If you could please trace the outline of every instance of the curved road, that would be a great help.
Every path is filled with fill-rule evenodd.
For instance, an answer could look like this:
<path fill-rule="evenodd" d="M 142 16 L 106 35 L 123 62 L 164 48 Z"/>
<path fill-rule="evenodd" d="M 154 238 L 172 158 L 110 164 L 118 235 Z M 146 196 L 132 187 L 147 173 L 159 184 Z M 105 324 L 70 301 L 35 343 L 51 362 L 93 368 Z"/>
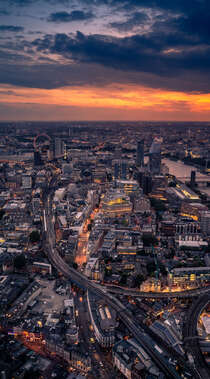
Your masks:
<path fill-rule="evenodd" d="M 192 305 L 188 312 L 187 319 L 184 325 L 183 332 L 183 336 L 185 344 L 186 349 L 191 353 L 194 359 L 196 369 L 199 374 L 200 379 L 210 379 L 210 370 L 205 360 L 200 348 L 198 335 L 197 334 L 197 327 L 198 319 L 201 313 L 206 307 L 210 302 L 210 294 L 205 294 L 197 299 Z"/>
<path fill-rule="evenodd" d="M 107 291 L 112 293 L 121 295 L 138 297 L 143 298 L 187 298 L 199 296 L 206 293 L 210 293 L 210 286 L 189 290 L 177 292 L 161 292 L 163 293 L 157 292 L 143 292 L 133 289 L 128 289 L 123 287 L 112 285 L 108 285 L 104 287 L 106 287 Z"/>
<path fill-rule="evenodd" d="M 89 280 L 83 275 L 72 268 L 69 267 L 60 256 L 55 247 L 55 236 L 54 227 L 52 223 L 51 204 L 50 196 L 45 198 L 44 220 L 44 224 L 45 228 L 46 238 L 45 250 L 47 254 L 49 259 L 53 265 L 59 271 L 66 277 L 81 287 L 86 289 L 90 289 L 94 293 L 103 298 L 106 299 L 107 303 L 116 310 L 118 314 L 122 321 L 148 354 L 161 371 L 165 373 L 166 377 L 169 378 L 180 379 L 180 377 L 176 371 L 163 356 L 163 355 L 153 348 L 146 338 L 145 333 L 134 323 L 130 314 L 120 301 L 119 301 L 112 295 L 108 293 L 106 289 L 99 285 Z"/>

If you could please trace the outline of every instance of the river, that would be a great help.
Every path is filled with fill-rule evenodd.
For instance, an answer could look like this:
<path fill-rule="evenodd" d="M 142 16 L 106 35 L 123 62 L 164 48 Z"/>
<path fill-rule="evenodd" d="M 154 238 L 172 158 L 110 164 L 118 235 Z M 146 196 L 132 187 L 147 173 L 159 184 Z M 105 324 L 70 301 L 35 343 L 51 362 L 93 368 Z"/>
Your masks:
<path fill-rule="evenodd" d="M 190 180 L 192 170 L 196 171 L 196 177 L 199 178 L 207 178 L 209 181 L 210 177 L 210 176 L 203 174 L 196 168 L 195 167 L 190 165 L 186 165 L 180 161 L 173 161 L 169 159 L 163 159 L 162 162 L 166 164 L 169 169 L 169 173 L 172 175 L 176 176 L 178 178 L 186 178 L 182 180 L 185 181 Z M 209 197 L 210 195 L 210 187 L 205 187 L 200 189 L 202 191 L 200 192 L 206 193 Z"/>

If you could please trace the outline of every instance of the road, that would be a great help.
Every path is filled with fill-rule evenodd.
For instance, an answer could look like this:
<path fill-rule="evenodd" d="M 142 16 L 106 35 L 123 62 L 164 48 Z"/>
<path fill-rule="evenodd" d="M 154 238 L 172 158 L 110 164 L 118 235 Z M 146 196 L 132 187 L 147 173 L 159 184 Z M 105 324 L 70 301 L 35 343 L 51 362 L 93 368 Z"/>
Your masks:
<path fill-rule="evenodd" d="M 86 296 L 84 296 L 79 298 L 75 297 L 75 305 L 78 310 L 77 323 L 79 327 L 79 336 L 83 347 L 88 352 L 91 357 L 92 365 L 91 376 L 97 377 L 105 379 L 116 379 L 116 373 L 113 369 L 113 366 L 105 359 L 105 355 L 101 351 L 99 346 L 95 338 L 94 333 L 91 327 L 88 310 Z"/>
<path fill-rule="evenodd" d="M 183 330 L 183 335 L 187 351 L 191 353 L 194 359 L 195 364 L 195 368 L 197 372 L 200 379 L 210 379 L 210 370 L 208 366 L 205 361 L 204 357 L 201 351 L 199 344 L 199 339 L 195 337 L 197 337 L 197 325 L 199 316 L 206 307 L 210 302 L 210 294 L 205 294 L 197 299 L 192 305 L 188 312 L 186 321 L 185 322 Z"/>
<path fill-rule="evenodd" d="M 76 255 L 75 257 L 75 261 L 78 265 L 78 266 L 82 267 L 83 264 L 87 262 L 87 248 L 89 236 L 90 233 L 88 232 L 84 232 L 82 231 L 79 236 L 78 244 L 77 249 Z"/>
<path fill-rule="evenodd" d="M 165 373 L 166 377 L 171 378 L 180 379 L 180 377 L 176 371 L 163 356 L 163 355 L 153 348 L 146 338 L 146 334 L 142 331 L 132 319 L 131 315 L 120 301 L 106 291 L 107 289 L 89 280 L 83 275 L 67 265 L 65 261 L 61 258 L 55 246 L 55 237 L 54 226 L 52 222 L 52 201 L 50 193 L 44 201 L 45 206 L 44 213 L 44 222 L 46 238 L 45 246 L 45 250 L 49 260 L 57 270 L 81 288 L 88 289 L 97 295 L 105 299 L 107 303 L 117 312 L 122 321 L 148 354 L 161 371 Z"/>
<path fill-rule="evenodd" d="M 188 298 L 200 296 L 207 293 L 210 293 L 210 286 L 189 290 L 177 292 L 143 292 L 138 290 L 125 288 L 123 287 L 112 285 L 109 285 L 105 286 L 108 292 L 115 294 L 128 296 L 144 298 Z"/>

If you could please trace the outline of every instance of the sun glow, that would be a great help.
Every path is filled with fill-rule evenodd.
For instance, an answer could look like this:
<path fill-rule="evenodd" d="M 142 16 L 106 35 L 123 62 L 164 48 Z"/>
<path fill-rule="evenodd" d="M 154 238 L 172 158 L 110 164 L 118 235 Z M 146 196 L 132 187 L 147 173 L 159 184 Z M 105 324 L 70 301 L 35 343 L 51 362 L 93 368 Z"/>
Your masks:
<path fill-rule="evenodd" d="M 30 104 L 44 106 L 51 105 L 68 107 L 106 109 L 133 111 L 133 112 L 142 111 L 166 112 L 170 114 L 169 112 L 210 113 L 210 94 L 191 93 L 177 92 L 151 88 L 134 85 L 125 85 L 113 84 L 101 88 L 88 86 L 84 87 L 65 87 L 57 89 L 47 89 L 27 88 L 6 86 L 6 85 L 0 87 L 0 102 L 19 105 L 24 104 L 28 105 Z"/>

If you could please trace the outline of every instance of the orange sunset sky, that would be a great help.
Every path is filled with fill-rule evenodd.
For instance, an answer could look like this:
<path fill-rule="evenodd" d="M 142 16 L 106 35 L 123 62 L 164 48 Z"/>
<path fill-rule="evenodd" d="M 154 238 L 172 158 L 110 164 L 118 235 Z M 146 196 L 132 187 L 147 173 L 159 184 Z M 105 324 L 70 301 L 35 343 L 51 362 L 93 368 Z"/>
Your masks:
<path fill-rule="evenodd" d="M 12 0 L 6 0 L 0 9 L 0 120 L 140 120 L 179 120 L 208 121 L 210 117 L 210 57 L 208 20 L 206 16 L 209 7 L 205 2 L 192 0 L 190 11 L 186 1 L 175 1 L 171 4 L 162 5 L 159 0 L 138 2 L 129 0 L 115 1 L 96 0 L 92 2 L 81 0 L 68 0 L 64 2 L 45 0 L 39 0 L 36 4 L 28 0 Z"/>

